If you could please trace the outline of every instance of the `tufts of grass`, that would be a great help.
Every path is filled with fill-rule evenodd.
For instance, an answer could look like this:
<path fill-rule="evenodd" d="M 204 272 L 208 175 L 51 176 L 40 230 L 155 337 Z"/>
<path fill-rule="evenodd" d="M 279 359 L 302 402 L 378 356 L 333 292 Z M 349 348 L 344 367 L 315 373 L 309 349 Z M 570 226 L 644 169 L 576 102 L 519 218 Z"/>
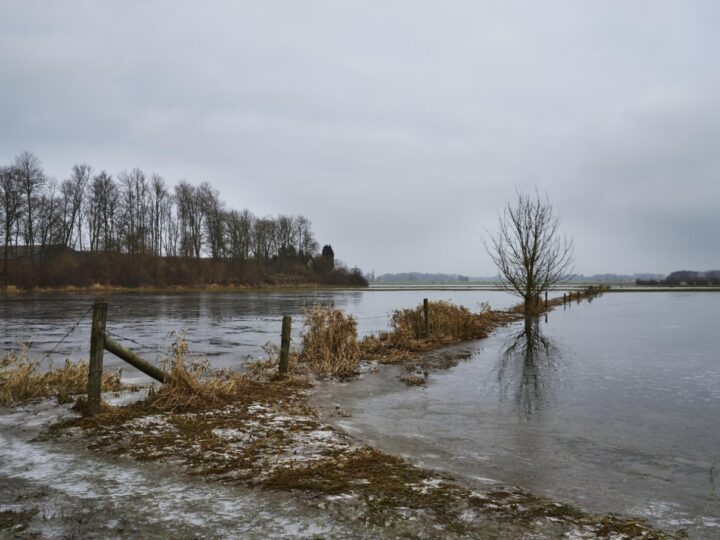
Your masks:
<path fill-rule="evenodd" d="M 305 314 L 303 341 L 303 347 L 299 357 L 300 361 L 307 364 L 313 372 L 319 375 L 328 376 L 348 377 L 356 372 L 360 358 L 360 349 L 357 338 L 357 320 L 351 315 L 347 315 L 341 310 L 320 306 L 316 306 Z"/>
<path fill-rule="evenodd" d="M 423 304 L 411 309 L 396 310 L 391 317 L 391 331 L 367 337 L 360 344 L 363 356 L 385 363 L 390 363 L 413 359 L 420 353 L 428 352 L 441 346 L 477 339 L 482 339 L 499 326 L 517 320 L 517 314 L 491 310 L 487 304 L 482 304 L 479 313 L 472 312 L 464 306 L 460 306 L 444 301 L 429 302 L 429 334 L 425 336 L 425 325 Z"/>
<path fill-rule="evenodd" d="M 458 340 L 466 340 L 484 338 L 488 332 L 488 322 L 483 314 L 490 313 L 489 306 L 485 305 L 480 313 L 473 313 L 464 306 L 460 306 L 444 301 L 429 302 L 429 335 L 425 337 L 425 325 L 424 314 L 422 304 L 412 309 L 396 310 L 391 317 L 391 323 L 393 331 L 398 338 L 409 341 L 425 339 L 429 341 Z"/>
<path fill-rule="evenodd" d="M 12 533 L 16 535 L 25 531 L 32 519 L 38 512 L 37 508 L 22 510 L 15 510 L 9 509 L 0 511 L 0 531 L 10 534 Z M 15 536 L 13 537 L 17 538 L 20 536 Z"/>
<path fill-rule="evenodd" d="M 247 401 L 251 395 L 255 399 L 265 398 L 269 400 L 275 399 L 284 389 L 305 387 L 309 384 L 304 377 L 294 374 L 284 378 L 281 384 L 270 384 L 277 376 L 276 362 L 272 361 L 253 363 L 245 374 L 230 370 L 212 370 L 207 360 L 198 361 L 190 358 L 187 342 L 180 337 L 172 347 L 172 358 L 167 361 L 166 369 L 169 376 L 159 389 L 151 388 L 146 400 L 138 404 L 147 411 L 179 413 L 195 412 L 216 409 L 229 404 Z"/>
<path fill-rule="evenodd" d="M 427 384 L 427 378 L 424 376 L 419 374 L 413 373 L 414 374 L 405 375 L 400 377 L 400 380 L 408 386 L 421 386 Z"/>
<path fill-rule="evenodd" d="M 438 473 L 422 468 L 368 446 L 359 446 L 347 436 L 322 423 L 303 390 L 310 383 L 296 376 L 273 378 L 269 364 L 263 363 L 242 374 L 208 370 L 207 363 L 188 361 L 187 344 L 181 340 L 174 345 L 167 383 L 140 402 L 104 411 L 90 418 L 73 418 L 53 427 L 56 434 L 69 427 L 79 427 L 89 439 L 90 448 L 143 461 L 165 461 L 207 479 L 300 494 L 305 500 L 318 500 L 318 504 L 355 505 L 364 524 L 381 529 L 394 537 L 415 537 L 424 526 L 436 536 L 483 536 L 489 523 L 504 529 L 533 531 L 535 527 L 551 527 L 552 537 L 560 537 L 569 531 L 584 530 L 595 537 L 618 538 L 663 538 L 641 521 L 629 521 L 610 516 L 597 516 L 513 489 L 485 491 L 472 490 Z M 396 534 L 408 520 L 418 520 L 419 528 L 402 535 Z"/>
<path fill-rule="evenodd" d="M 40 361 L 28 359 L 26 352 L 6 354 L 0 361 L 0 406 L 6 406 L 19 404 L 47 397 L 56 396 L 60 403 L 67 403 L 73 395 L 82 394 L 87 391 L 88 377 L 88 365 L 86 361 L 72 362 L 67 359 L 62 367 L 53 370 L 52 362 L 47 371 L 40 371 Z M 112 372 L 103 372 L 102 390 L 107 392 L 118 391 L 122 388 L 120 371 Z"/>

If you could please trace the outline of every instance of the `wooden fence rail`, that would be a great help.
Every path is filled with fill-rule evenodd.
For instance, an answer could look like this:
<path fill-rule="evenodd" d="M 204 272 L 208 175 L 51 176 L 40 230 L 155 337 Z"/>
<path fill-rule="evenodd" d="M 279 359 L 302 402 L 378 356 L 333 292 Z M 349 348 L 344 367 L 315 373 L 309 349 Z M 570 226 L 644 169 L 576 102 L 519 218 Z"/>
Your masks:
<path fill-rule="evenodd" d="M 90 355 L 87 392 L 88 396 L 86 414 L 90 416 L 99 413 L 101 406 L 101 394 L 103 363 L 103 351 L 108 351 L 147 375 L 161 383 L 165 383 L 169 376 L 161 369 L 144 359 L 136 353 L 124 347 L 109 337 L 106 331 L 107 309 L 109 304 L 103 299 L 99 299 L 94 302 L 90 349 Z M 288 367 L 292 317 L 287 315 L 283 317 L 279 373 L 288 373 Z"/>
<path fill-rule="evenodd" d="M 103 354 L 105 350 L 113 354 L 159 382 L 164 383 L 167 375 L 160 369 L 133 352 L 125 348 L 110 338 L 106 333 L 107 303 L 104 299 L 99 299 L 93 305 L 93 318 L 90 345 L 90 355 L 87 392 L 88 396 L 86 414 L 91 415 L 97 414 L 101 407 L 101 394 L 103 363 Z"/>

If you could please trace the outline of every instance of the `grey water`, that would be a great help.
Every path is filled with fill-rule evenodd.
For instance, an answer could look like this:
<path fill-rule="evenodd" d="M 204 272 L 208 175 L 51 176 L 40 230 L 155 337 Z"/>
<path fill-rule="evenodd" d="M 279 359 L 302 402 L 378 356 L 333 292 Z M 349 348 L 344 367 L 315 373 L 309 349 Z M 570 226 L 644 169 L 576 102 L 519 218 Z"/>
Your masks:
<path fill-rule="evenodd" d="M 464 360 L 450 369 L 431 371 L 425 387 L 406 387 L 397 380 L 402 368 L 388 367 L 347 384 L 327 383 L 317 389 L 318 401 L 332 410 L 336 404 L 353 416 L 330 419 L 359 439 L 406 457 L 415 463 L 444 470 L 469 481 L 510 484 L 597 512 L 612 512 L 643 517 L 669 530 L 687 528 L 691 538 L 720 538 L 720 348 L 717 335 L 720 328 L 720 293 L 609 293 L 591 302 L 557 308 L 529 328 L 521 323 L 499 330 L 487 339 L 450 349 Z M 360 335 L 388 329 L 388 316 L 394 309 L 417 306 L 423 298 L 451 300 L 475 309 L 483 301 L 498 309 L 515 304 L 515 299 L 497 290 L 333 290 L 329 291 L 153 294 L 109 294 L 108 330 L 129 340 L 126 344 L 151 359 L 166 352 L 173 332 L 184 332 L 192 351 L 223 367 L 241 367 L 248 357 L 262 356 L 265 342 L 279 342 L 281 315 L 293 314 L 296 346 L 303 310 L 315 304 L 331 304 L 357 316 Z M 87 356 L 92 295 L 23 295 L 0 297 L 0 354 L 26 346 L 30 357 L 83 358 Z M 121 362 L 106 354 L 106 365 L 119 367 Z M 80 321 L 59 347 L 55 345 Z"/>
<path fill-rule="evenodd" d="M 314 305 L 336 306 L 358 317 L 358 332 L 360 336 L 389 329 L 389 315 L 396 309 L 415 307 L 425 298 L 432 300 L 447 300 L 462 304 L 471 309 L 478 309 L 481 302 L 488 302 L 495 308 L 506 308 L 517 301 L 505 292 L 479 289 L 463 290 L 387 290 L 359 289 L 345 290 L 311 289 L 295 291 L 188 292 L 176 293 L 122 293 L 105 295 L 108 303 L 107 331 L 115 340 L 154 362 L 166 355 L 178 335 L 182 335 L 188 341 L 191 353 L 201 358 L 208 358 L 214 367 L 239 369 L 250 358 L 263 358 L 266 343 L 279 343 L 282 315 L 293 315 L 293 344 L 298 346 L 304 311 Z M 92 306 L 97 294 L 25 294 L 0 296 L 0 355 L 24 350 L 31 359 L 48 359 L 56 363 L 68 358 L 76 360 L 88 357 Z M 108 353 L 103 363 L 110 368 L 123 367 L 126 376 L 144 380 L 144 376 Z"/>
<path fill-rule="evenodd" d="M 454 348 L 455 353 L 468 358 L 450 370 L 430 372 L 427 386 L 406 388 L 391 379 L 396 367 L 376 374 L 365 374 L 360 382 L 324 385 L 319 402 L 330 405 L 337 404 L 353 416 L 334 421 L 358 438 L 422 464 L 475 480 L 510 484 L 597 512 L 612 512 L 642 517 L 671 531 L 686 528 L 691 538 L 720 538 L 720 310 L 720 293 L 617 293 L 556 310 L 528 327 L 521 322 L 496 333 L 488 339 Z"/>

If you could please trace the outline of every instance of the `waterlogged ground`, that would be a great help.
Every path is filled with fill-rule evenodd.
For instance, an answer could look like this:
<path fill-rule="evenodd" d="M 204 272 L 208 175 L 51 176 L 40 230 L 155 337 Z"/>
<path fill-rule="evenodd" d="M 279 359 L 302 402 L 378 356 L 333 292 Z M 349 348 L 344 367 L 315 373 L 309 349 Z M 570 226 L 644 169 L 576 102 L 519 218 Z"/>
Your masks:
<path fill-rule="evenodd" d="M 393 310 L 418 306 L 424 297 L 433 300 L 450 300 L 477 311 L 481 302 L 489 302 L 493 308 L 502 309 L 517 303 L 515 298 L 503 292 L 484 290 L 339 290 L 263 291 L 107 294 L 108 310 L 107 329 L 117 340 L 151 360 L 166 354 L 176 332 L 182 333 L 191 345 L 193 353 L 211 359 L 213 366 L 239 368 L 250 358 L 263 357 L 263 345 L 269 342 L 279 342 L 282 315 L 292 315 L 294 341 L 297 345 L 304 310 L 318 304 L 334 306 L 358 317 L 358 331 L 361 336 L 388 329 L 388 316 Z M 88 356 L 91 315 L 89 311 L 96 295 L 88 293 L 63 294 L 45 293 L 0 296 L 0 355 L 26 348 L 30 357 L 41 358 L 48 355 L 51 360 L 62 362 L 65 358 L 80 359 Z M 106 355 L 105 366 L 124 367 L 126 376 L 146 380 L 144 376 L 110 355 Z"/>
<path fill-rule="evenodd" d="M 436 472 L 422 469 L 363 445 L 343 432 L 318 422 L 311 410 L 286 414 L 286 406 L 246 402 L 200 412 L 129 415 L 120 424 L 102 421 L 84 433 L 77 428 L 89 421 L 71 420 L 74 413 L 47 400 L 0 414 L 3 431 L 0 448 L 0 531 L 5 537 L 24 538 L 479 538 L 657 538 L 644 524 L 617 518 L 590 515 L 569 506 L 489 482 L 462 483 Z M 129 395 L 109 401 L 118 402 L 141 395 Z M 249 483 L 264 489 L 246 489 Z M 83 448 L 89 442 L 95 453 Z"/>
<path fill-rule="evenodd" d="M 686 528 L 691 538 L 720 539 L 720 355 L 715 336 L 720 324 L 720 293 L 607 294 L 593 302 L 553 311 L 528 333 L 522 323 L 500 331 L 484 341 L 452 349 L 436 356 L 440 365 L 450 356 L 467 358 L 449 370 L 429 370 L 426 384 L 410 388 L 396 383 L 405 373 L 402 368 L 388 367 L 348 384 L 328 384 L 318 390 L 319 403 L 328 410 L 340 403 L 351 417 L 331 419 L 335 425 L 376 447 L 462 478 L 508 483 L 597 512 L 620 512 L 643 517 L 671 531 Z"/>
<path fill-rule="evenodd" d="M 315 390 L 326 421 L 361 444 L 365 442 L 430 470 L 445 471 L 472 490 L 483 492 L 508 485 L 599 513 L 613 512 L 643 517 L 667 530 L 686 529 L 691 538 L 720 538 L 720 505 L 717 482 L 720 459 L 720 359 L 714 336 L 720 324 L 720 293 L 610 293 L 591 302 L 554 311 L 536 327 L 516 326 L 501 330 L 488 339 L 435 354 L 416 371 L 426 383 L 410 388 L 399 381 L 409 373 L 401 367 L 378 367 L 351 383 L 328 383 Z M 382 537 L 381 529 L 368 529 L 351 513 L 363 511 L 342 500 L 319 500 L 201 480 L 187 475 L 173 462 L 145 464 L 86 450 L 76 441 L 35 441 L 42 426 L 69 412 L 46 404 L 0 412 L 0 526 L 8 516 L 27 526 L 21 537 L 159 537 L 344 537 Z M 110 298 L 110 317 L 118 333 L 154 344 L 158 335 L 185 325 L 194 349 L 195 337 L 216 365 L 238 366 L 275 335 L 282 312 L 298 313 L 313 303 L 331 303 L 359 315 L 361 334 L 384 329 L 391 309 L 417 305 L 421 298 L 452 299 L 473 308 L 485 300 L 500 308 L 514 302 L 509 296 L 486 291 L 412 291 L 249 293 L 241 301 L 237 295 L 123 295 Z M 37 297 L 32 302 L 0 301 L 3 347 L 14 348 L 28 334 L 54 333 L 52 339 L 31 342 L 31 351 L 47 351 L 93 298 Z M 62 352 L 81 358 L 88 337 L 82 324 Z M 496 535 L 527 536 L 527 528 L 508 521 Z M 558 538 L 558 530 L 541 529 L 551 522 L 546 514 L 532 537 Z M 571 533 L 582 538 L 582 528 Z"/>
<path fill-rule="evenodd" d="M 330 536 L 355 538 L 363 536 L 316 507 L 306 505 L 301 498 L 204 481 L 168 464 L 140 464 L 128 459 L 114 459 L 100 452 L 91 452 L 76 442 L 40 441 L 36 439 L 48 425 L 72 415 L 68 406 L 58 407 L 51 400 L 0 413 L 0 526 L 3 519 L 15 523 L 14 528 L 0 528 L 0 535 L 22 538 L 313 538 Z"/>

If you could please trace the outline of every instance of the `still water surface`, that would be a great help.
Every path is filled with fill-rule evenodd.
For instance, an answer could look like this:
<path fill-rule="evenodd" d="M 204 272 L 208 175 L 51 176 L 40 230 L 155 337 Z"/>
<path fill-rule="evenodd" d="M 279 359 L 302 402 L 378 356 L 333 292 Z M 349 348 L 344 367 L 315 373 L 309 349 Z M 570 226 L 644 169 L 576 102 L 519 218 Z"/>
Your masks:
<path fill-rule="evenodd" d="M 348 384 L 326 384 L 319 388 L 319 401 L 332 409 L 338 403 L 353 416 L 334 420 L 361 439 L 425 465 L 444 469 L 464 478 L 508 483 L 595 511 L 641 515 L 670 530 L 688 526 L 692 538 L 720 538 L 720 348 L 717 337 L 720 326 L 720 293 L 610 293 L 589 303 L 554 310 L 545 321 L 527 328 L 520 324 L 499 331 L 486 340 L 457 347 L 454 352 L 467 358 L 452 369 L 431 373 L 426 387 L 408 388 L 397 382 L 395 367 Z M 172 331 L 184 331 L 195 353 L 208 356 L 216 366 L 240 367 L 248 356 L 259 356 L 266 341 L 279 342 L 280 317 L 285 313 L 294 315 L 296 337 L 302 310 L 316 303 L 331 304 L 358 316 L 360 334 L 384 330 L 392 309 L 416 306 L 423 298 L 452 300 L 475 309 L 481 301 L 501 309 L 516 303 L 512 297 L 495 290 L 330 291 L 109 295 L 108 329 L 147 346 L 129 345 L 154 359 Z M 28 343 L 31 357 L 43 357 L 91 305 L 93 295 L 21 295 L 0 298 L 0 354 Z M 86 357 L 90 323 L 88 314 L 51 357 Z M 106 364 L 120 366 L 120 362 L 106 354 Z"/>
<path fill-rule="evenodd" d="M 361 336 L 388 329 L 388 316 L 394 309 L 414 307 L 425 297 L 431 300 L 450 300 L 476 310 L 481 302 L 489 302 L 493 307 L 502 308 L 515 304 L 516 300 L 505 292 L 482 290 L 305 290 L 294 292 L 213 292 L 157 294 L 144 293 L 108 295 L 107 331 L 117 340 L 150 359 L 156 359 L 167 352 L 177 333 L 183 334 L 190 344 L 191 352 L 201 357 L 208 357 L 214 366 L 238 368 L 250 357 L 256 358 L 264 355 L 263 346 L 269 342 L 279 343 L 282 315 L 293 315 L 294 344 L 298 346 L 304 310 L 318 304 L 335 306 L 358 316 L 358 331 Z M 48 355 L 56 362 L 68 358 L 88 358 L 93 294 L 53 294 L 0 296 L 0 355 L 26 347 L 31 358 L 43 358 Z M 108 353 L 104 364 L 113 367 L 124 366 L 125 375 L 140 374 Z M 58 345 L 68 331 L 69 335 Z"/>
<path fill-rule="evenodd" d="M 547 320 L 527 328 L 521 323 L 498 332 L 486 340 L 455 349 L 469 358 L 450 370 L 431 373 L 425 388 L 404 388 L 390 380 L 394 367 L 378 375 L 368 374 L 358 383 L 324 386 L 320 402 L 341 405 L 353 416 L 334 421 L 360 438 L 421 463 L 480 481 L 502 481 L 595 511 L 640 515 L 670 530 L 687 527 L 691 538 L 720 538 L 720 348 L 717 337 L 720 326 L 720 293 L 624 293 L 608 294 L 589 303 L 553 310 Z"/>

